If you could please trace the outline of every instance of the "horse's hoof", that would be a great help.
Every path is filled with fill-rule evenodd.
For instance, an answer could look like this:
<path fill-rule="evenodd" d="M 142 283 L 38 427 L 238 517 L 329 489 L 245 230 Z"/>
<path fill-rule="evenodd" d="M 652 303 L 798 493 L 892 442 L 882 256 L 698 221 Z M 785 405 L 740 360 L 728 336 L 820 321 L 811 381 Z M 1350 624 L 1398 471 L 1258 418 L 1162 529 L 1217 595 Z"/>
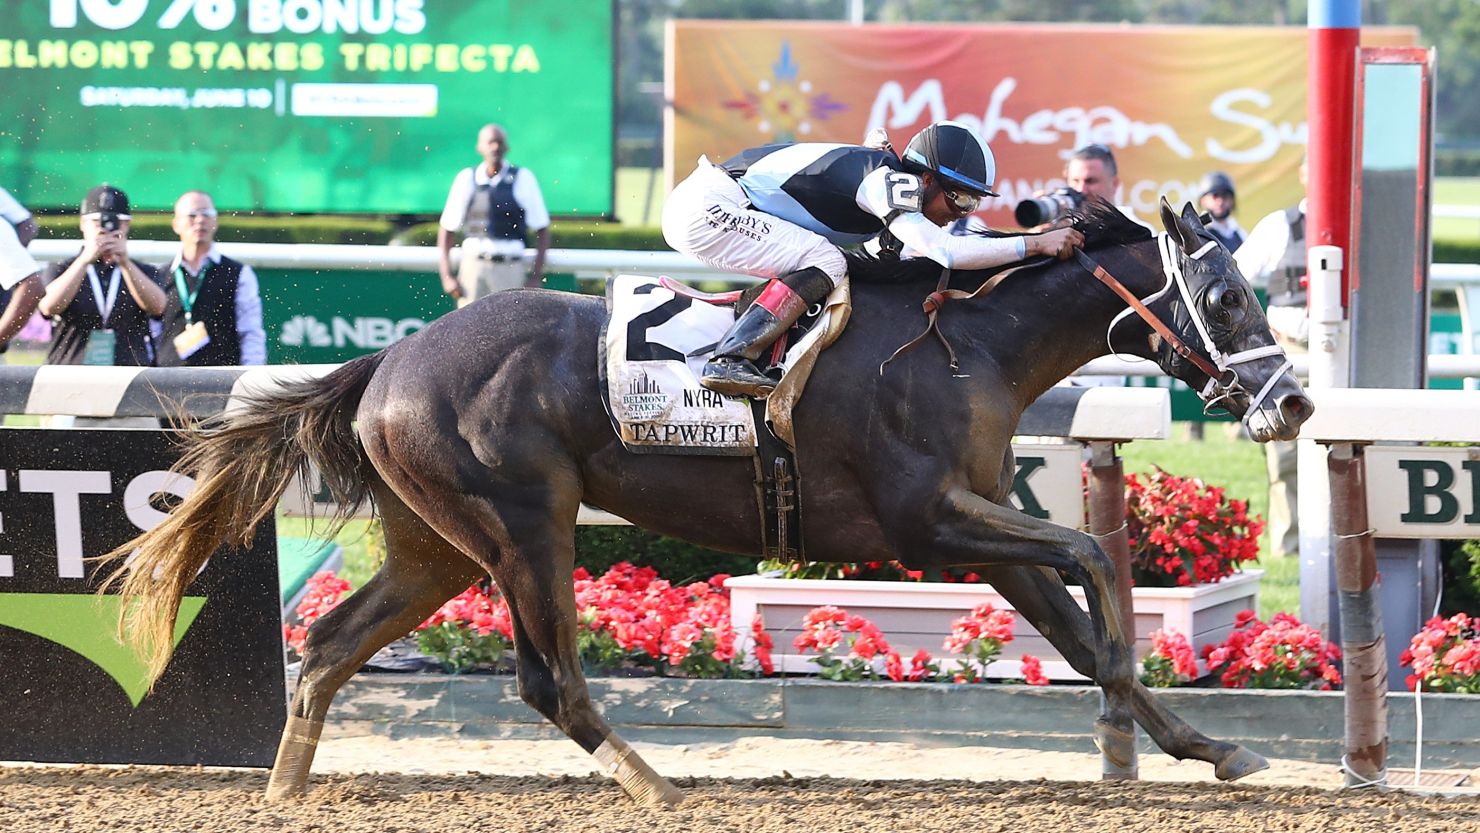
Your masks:
<path fill-rule="evenodd" d="M 1215 766 L 1215 776 L 1222 781 L 1233 781 L 1269 768 L 1268 761 L 1262 756 L 1242 746 L 1238 746 Z"/>
<path fill-rule="evenodd" d="M 270 780 L 265 795 L 266 801 L 274 803 L 288 801 L 300 798 L 306 794 L 306 785 L 298 785 Z"/>
<path fill-rule="evenodd" d="M 667 808 L 675 807 L 684 801 L 686 796 L 683 792 L 664 779 L 662 787 L 654 791 L 644 803 L 647 806 Z"/>
<path fill-rule="evenodd" d="M 1120 730 L 1102 718 L 1096 720 L 1093 732 L 1093 740 L 1100 752 L 1116 768 L 1127 769 L 1135 765 L 1135 749 L 1133 732 Z"/>

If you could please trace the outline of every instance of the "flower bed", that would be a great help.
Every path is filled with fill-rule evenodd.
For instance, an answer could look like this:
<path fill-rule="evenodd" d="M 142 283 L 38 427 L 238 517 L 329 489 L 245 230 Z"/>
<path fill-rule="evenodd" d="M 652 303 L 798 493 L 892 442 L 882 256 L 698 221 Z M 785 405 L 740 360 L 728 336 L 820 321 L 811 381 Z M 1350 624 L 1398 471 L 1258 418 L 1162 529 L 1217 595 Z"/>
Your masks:
<path fill-rule="evenodd" d="M 731 597 L 731 622 L 736 629 L 760 616 L 778 651 L 772 658 L 780 672 L 817 673 L 814 660 L 798 652 L 786 651 L 803 632 L 803 619 L 812 608 L 831 604 L 872 621 L 889 638 L 892 648 L 904 657 L 922 649 L 939 655 L 954 621 L 984 602 L 1001 611 L 1013 609 L 990 585 L 975 583 L 895 582 L 771 578 L 761 576 L 732 577 L 725 583 Z M 1133 590 L 1137 657 L 1151 652 L 1153 631 L 1172 630 L 1189 636 L 1195 652 L 1220 643 L 1232 633 L 1238 612 L 1257 608 L 1260 571 L 1246 571 L 1214 584 L 1185 587 L 1138 587 Z M 989 676 L 1021 679 L 1023 655 L 1037 656 L 1047 679 L 1082 681 L 1049 643 L 1024 623 L 1019 623 L 1015 637 L 987 671 Z M 1070 587 L 1071 594 L 1084 606 L 1082 588 Z M 958 661 L 963 656 L 946 652 L 941 659 Z"/>
<path fill-rule="evenodd" d="M 928 742 L 939 745 L 1013 747 L 1093 753 L 1090 731 L 1101 709 L 1099 688 L 1088 686 L 955 685 L 947 683 L 828 682 L 807 678 L 704 680 L 651 677 L 590 679 L 591 699 L 627 740 L 672 743 L 720 743 L 761 736 L 888 742 Z M 340 690 L 327 717 L 329 723 L 401 736 L 454 734 L 466 738 L 561 738 L 558 730 L 520 700 L 512 675 L 358 674 Z M 1326 761 L 1335 766 L 1343 751 L 1344 699 L 1340 692 L 1182 688 L 1157 691 L 1157 699 L 1209 736 L 1242 744 L 1270 757 Z M 1425 693 L 1423 697 L 1423 759 L 1425 768 L 1480 768 L 1480 696 Z M 1412 765 L 1415 735 L 1414 694 L 1396 693 L 1389 695 L 1390 759 L 1394 766 Z M 1142 732 L 1142 752 L 1152 750 Z"/>
<path fill-rule="evenodd" d="M 1458 613 L 1448 619 L 1434 617 L 1426 623 L 1423 630 L 1412 638 L 1410 645 L 1401 655 L 1401 664 L 1414 670 L 1405 680 L 1410 690 L 1472 694 L 1480 694 L 1480 620 L 1473 619 L 1464 613 Z"/>

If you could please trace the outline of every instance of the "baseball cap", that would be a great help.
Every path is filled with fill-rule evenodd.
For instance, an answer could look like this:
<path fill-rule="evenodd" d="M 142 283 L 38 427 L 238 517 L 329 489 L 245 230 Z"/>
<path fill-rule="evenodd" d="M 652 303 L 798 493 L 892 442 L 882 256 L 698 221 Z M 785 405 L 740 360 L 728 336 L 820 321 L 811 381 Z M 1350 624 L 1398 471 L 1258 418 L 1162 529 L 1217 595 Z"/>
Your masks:
<path fill-rule="evenodd" d="M 113 214 L 125 218 L 130 216 L 130 211 L 128 197 L 122 190 L 107 184 L 101 184 L 88 191 L 82 203 L 80 215 L 85 216 L 99 214 Z"/>

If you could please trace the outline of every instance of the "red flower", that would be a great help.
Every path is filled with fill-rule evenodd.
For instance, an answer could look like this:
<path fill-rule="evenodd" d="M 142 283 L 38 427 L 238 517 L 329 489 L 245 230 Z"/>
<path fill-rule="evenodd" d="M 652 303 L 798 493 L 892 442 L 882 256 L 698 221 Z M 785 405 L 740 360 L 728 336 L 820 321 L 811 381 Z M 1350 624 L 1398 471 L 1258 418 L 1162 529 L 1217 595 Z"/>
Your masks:
<path fill-rule="evenodd" d="M 1141 475 L 1126 475 L 1128 532 L 1133 557 L 1134 579 L 1138 584 L 1154 586 L 1180 586 L 1216 582 L 1234 573 L 1241 565 L 1258 557 L 1258 538 L 1263 529 L 1262 520 L 1248 517 L 1246 501 L 1225 500 L 1224 490 L 1194 478 L 1180 478 L 1157 469 L 1143 481 Z"/>
<path fill-rule="evenodd" d="M 1042 672 L 1041 661 L 1032 655 L 1023 654 L 1021 661 L 1021 668 L 1026 684 L 1034 686 L 1047 686 L 1050 682 Z"/>
<path fill-rule="evenodd" d="M 1460 693 L 1480 693 L 1480 620 L 1473 619 L 1463 612 L 1446 619 L 1435 617 L 1426 622 L 1423 629 L 1411 639 L 1409 648 L 1404 651 L 1400 659 L 1401 664 L 1412 668 L 1414 673 L 1407 678 L 1409 690 L 1416 690 L 1419 686 L 1428 691 Z"/>
<path fill-rule="evenodd" d="M 1218 674 L 1224 687 L 1329 689 L 1342 684 L 1341 674 L 1335 664 L 1341 657 L 1339 647 L 1325 640 L 1320 633 L 1289 614 L 1279 613 L 1266 623 L 1251 615 L 1239 614 L 1237 627 L 1222 645 L 1205 647 L 1204 654 L 1209 672 Z"/>
<path fill-rule="evenodd" d="M 904 680 L 904 674 L 901 657 L 897 652 L 891 651 L 886 655 L 885 666 L 886 674 L 892 681 L 899 682 Z"/>

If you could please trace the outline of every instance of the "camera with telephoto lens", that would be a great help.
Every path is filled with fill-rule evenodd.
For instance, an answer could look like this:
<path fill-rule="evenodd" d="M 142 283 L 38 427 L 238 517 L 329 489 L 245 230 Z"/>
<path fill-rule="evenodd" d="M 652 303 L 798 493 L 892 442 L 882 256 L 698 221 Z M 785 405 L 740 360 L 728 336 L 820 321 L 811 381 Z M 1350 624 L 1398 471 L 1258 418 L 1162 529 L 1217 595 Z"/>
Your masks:
<path fill-rule="evenodd" d="M 1015 220 L 1021 227 L 1030 228 L 1055 221 L 1084 204 L 1086 198 L 1083 193 L 1068 187 L 1061 187 L 1044 195 L 1032 197 L 1018 203 L 1014 211 Z"/>
<path fill-rule="evenodd" d="M 98 219 L 99 225 L 102 230 L 109 232 L 113 232 L 120 229 L 122 220 L 118 214 L 112 213 L 104 212 L 99 214 Z"/>

